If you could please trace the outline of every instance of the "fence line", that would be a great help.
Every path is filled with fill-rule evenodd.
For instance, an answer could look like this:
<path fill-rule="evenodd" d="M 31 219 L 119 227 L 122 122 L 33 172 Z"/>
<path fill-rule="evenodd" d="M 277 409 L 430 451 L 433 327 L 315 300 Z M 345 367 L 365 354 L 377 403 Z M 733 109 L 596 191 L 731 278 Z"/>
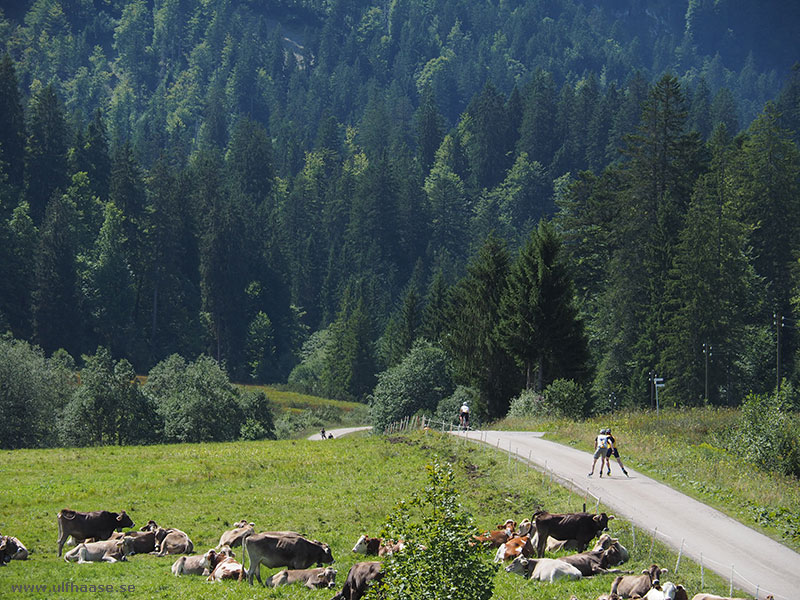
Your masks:
<path fill-rule="evenodd" d="M 443 421 L 436 420 L 425 416 L 414 416 L 401 419 L 392 423 L 386 428 L 385 433 L 397 433 L 407 431 L 436 429 L 445 432 L 458 434 L 458 442 L 465 443 L 469 438 L 469 432 L 478 431 L 470 427 L 465 428 Z M 718 566 L 717 572 L 721 573 L 730 565 L 730 572 L 727 578 L 729 586 L 729 595 L 733 596 L 734 580 L 738 577 L 738 582 L 743 582 L 755 590 L 755 600 L 762 600 L 771 594 L 775 600 L 794 600 L 762 588 L 760 584 L 751 581 L 731 565 L 713 560 L 700 552 L 699 560 L 701 587 L 705 585 L 705 568 L 709 563 Z M 557 478 L 563 486 L 583 495 L 584 512 L 587 510 L 587 503 L 590 496 L 594 501 L 594 512 L 598 512 L 601 502 L 601 498 L 576 485 L 573 480 L 562 477 L 550 469 L 545 461 L 544 474 L 551 484 Z M 685 539 L 681 539 L 680 544 L 676 544 L 677 540 L 655 528 L 652 532 L 651 543 L 647 561 L 651 559 L 656 539 L 660 538 L 673 547 L 679 547 L 678 555 L 673 573 L 677 573 L 686 548 Z M 529 471 L 533 464 L 530 455 L 526 458 L 513 451 L 509 440 L 508 455 L 509 466 L 512 455 L 517 461 L 527 463 Z M 636 526 L 631 524 L 632 551 L 636 550 Z M 486 443 L 488 439 L 488 431 L 479 431 L 478 441 Z M 498 439 L 495 449 L 500 451 L 500 440 Z"/>

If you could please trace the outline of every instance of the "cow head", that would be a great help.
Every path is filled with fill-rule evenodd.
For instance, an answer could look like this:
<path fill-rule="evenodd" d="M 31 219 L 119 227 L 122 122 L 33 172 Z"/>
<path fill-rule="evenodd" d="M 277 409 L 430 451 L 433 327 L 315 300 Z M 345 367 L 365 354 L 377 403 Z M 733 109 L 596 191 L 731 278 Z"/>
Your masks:
<path fill-rule="evenodd" d="M 367 535 L 361 535 L 352 549 L 352 552 L 355 553 L 366 554 L 368 546 L 367 543 Z"/>
<path fill-rule="evenodd" d="M 643 574 L 648 574 L 650 578 L 651 582 L 651 586 L 656 586 L 660 584 L 660 577 L 668 572 L 667 568 L 661 569 L 656 564 L 652 564 L 648 569 L 642 571 Z"/>
<path fill-rule="evenodd" d="M 204 569 L 210 572 L 213 568 L 213 566 L 216 562 L 216 557 L 217 555 L 214 549 L 209 549 L 203 557 L 203 565 Z"/>
<path fill-rule="evenodd" d="M 525 519 L 519 523 L 519 527 L 518 534 L 522 536 L 531 534 L 533 527 L 532 523 L 529 519 Z"/>
<path fill-rule="evenodd" d="M 614 515 L 606 515 L 606 513 L 599 513 L 601 514 L 594 515 L 593 519 L 598 531 L 608 531 L 608 521 L 615 519 Z"/>
<path fill-rule="evenodd" d="M 155 531 L 160 528 L 154 520 L 149 520 L 147 524 L 140 529 L 140 531 L 144 532 Z"/>
<path fill-rule="evenodd" d="M 516 573 L 525 576 L 535 567 L 537 561 L 534 559 L 529 559 L 523 556 L 518 556 L 504 569 L 510 573 Z"/>
<path fill-rule="evenodd" d="M 330 547 L 328 544 L 313 540 L 313 543 L 318 546 L 321 550 L 322 557 L 317 560 L 317 565 L 321 566 L 324 564 L 333 563 L 334 561 Z"/>
<path fill-rule="evenodd" d="M 127 536 L 127 535 L 117 542 L 117 550 L 124 556 L 129 556 L 135 554 L 135 538 L 132 536 Z"/>
<path fill-rule="evenodd" d="M 337 572 L 334 568 L 330 567 L 325 567 L 322 572 L 319 576 L 320 581 L 320 585 L 329 588 L 335 587 L 335 580 Z"/>
<path fill-rule="evenodd" d="M 131 528 L 136 525 L 123 509 L 116 517 L 117 524 L 116 529 L 118 530 L 124 528 Z"/>

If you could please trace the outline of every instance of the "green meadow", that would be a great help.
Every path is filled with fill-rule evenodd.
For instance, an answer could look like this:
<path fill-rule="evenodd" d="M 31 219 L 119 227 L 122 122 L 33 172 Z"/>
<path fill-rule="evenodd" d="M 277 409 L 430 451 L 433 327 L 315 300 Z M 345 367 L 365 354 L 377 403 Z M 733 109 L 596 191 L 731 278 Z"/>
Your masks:
<path fill-rule="evenodd" d="M 208 583 L 201 577 L 174 577 L 169 570 L 176 557 L 134 556 L 126 563 L 77 565 L 56 557 L 56 514 L 61 508 L 127 510 L 138 527 L 153 519 L 163 526 L 180 528 L 190 535 L 198 553 L 216 545 L 222 532 L 243 517 L 256 523 L 256 531 L 292 529 L 331 545 L 340 587 L 351 564 L 365 558 L 350 551 L 360 534 L 376 535 L 398 502 L 423 489 L 427 482 L 425 466 L 435 461 L 451 466 L 456 475 L 461 502 L 479 530 L 489 529 L 508 518 L 522 520 L 541 507 L 555 512 L 581 510 L 583 499 L 553 484 L 547 477 L 498 451 L 431 432 L 397 436 L 357 435 L 320 443 L 302 440 L 156 446 L 4 451 L 1 456 L 0 532 L 19 537 L 33 553 L 29 561 L 15 561 L 0 570 L 0 598 L 331 598 L 331 590 L 309 590 L 299 587 L 269 589 L 238 582 Z M 593 599 L 610 589 L 613 575 L 555 584 L 526 581 L 501 569 L 496 573 L 494 599 L 567 600 L 573 593 L 581 600 Z M 674 571 L 678 556 L 619 518 L 612 522 L 612 531 L 633 554 L 626 567 L 636 572 L 653 561 Z M 671 580 L 684 585 L 692 595 L 701 589 L 701 570 L 683 558 Z M 705 590 L 727 593 L 729 584 L 706 571 L 702 576 Z M 20 591 L 19 586 L 50 586 L 46 589 Z M 279 570 L 262 568 L 262 577 Z M 486 549 L 487 561 L 494 555 L 493 549 Z"/>

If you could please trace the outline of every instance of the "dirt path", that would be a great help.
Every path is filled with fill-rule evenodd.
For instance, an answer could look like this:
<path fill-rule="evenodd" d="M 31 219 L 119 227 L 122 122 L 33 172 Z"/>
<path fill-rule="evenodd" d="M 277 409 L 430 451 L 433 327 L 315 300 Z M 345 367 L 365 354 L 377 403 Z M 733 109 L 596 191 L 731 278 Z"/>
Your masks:
<path fill-rule="evenodd" d="M 637 472 L 626 465 L 630 478 L 623 476 L 616 462 L 612 462 L 612 477 L 599 478 L 597 469 L 591 478 L 587 477 L 592 461 L 591 453 L 542 439 L 542 434 L 527 432 L 474 431 L 458 434 L 512 453 L 525 460 L 530 459 L 534 466 L 549 473 L 561 483 L 587 497 L 587 510 L 592 511 L 598 499 L 614 513 L 627 519 L 639 527 L 656 533 L 659 539 L 677 550 L 683 545 L 683 553 L 698 563 L 702 561 L 704 566 L 729 580 L 733 567 L 735 586 L 755 596 L 757 589 L 759 600 L 772 593 L 776 600 L 797 600 L 800 596 L 800 554 L 722 514 L 715 510 Z"/>

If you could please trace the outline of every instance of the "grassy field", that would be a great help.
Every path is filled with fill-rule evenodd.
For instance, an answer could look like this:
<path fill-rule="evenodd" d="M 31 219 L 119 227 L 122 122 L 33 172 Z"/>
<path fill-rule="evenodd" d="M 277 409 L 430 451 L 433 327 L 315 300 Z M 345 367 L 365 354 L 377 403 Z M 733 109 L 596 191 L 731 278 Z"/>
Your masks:
<path fill-rule="evenodd" d="M 242 517 L 255 521 L 257 530 L 293 529 L 331 544 L 341 585 L 349 567 L 359 559 L 349 551 L 361 533 L 376 535 L 397 502 L 422 489 L 426 482 L 425 465 L 436 459 L 451 465 L 457 477 L 462 503 L 480 529 L 489 529 L 509 517 L 521 520 L 541 506 L 552 511 L 580 511 L 582 499 L 552 484 L 546 477 L 492 449 L 468 444 L 434 433 L 387 437 L 363 435 L 326 442 L 292 441 L 134 447 L 4 451 L 0 457 L 0 479 L 4 483 L 0 501 L 0 532 L 21 538 L 35 552 L 27 562 L 15 561 L 0 570 L 0 598 L 68 598 L 97 597 L 97 592 L 16 591 L 15 585 L 114 586 L 115 591 L 99 594 L 105 598 L 330 598 L 331 592 L 293 588 L 266 589 L 235 582 L 210 584 L 200 577 L 173 577 L 169 570 L 174 558 L 138 555 L 126 563 L 76 565 L 56 557 L 56 514 L 61 508 L 127 510 L 139 527 L 150 519 L 168 527 L 177 527 L 190 534 L 198 552 L 214 546 L 225 529 Z M 612 575 L 558 585 L 530 582 L 502 571 L 497 572 L 494 599 L 568 599 L 573 592 L 580 599 L 593 599 L 611 587 Z M 677 557 L 641 532 L 635 537 L 630 525 L 619 519 L 612 530 L 633 553 L 628 567 L 637 571 L 653 561 L 674 570 Z M 683 583 L 692 594 L 700 589 L 700 570 L 684 559 L 672 580 Z M 727 584 L 705 572 L 705 589 L 727 593 Z M 278 571 L 262 569 L 263 576 Z"/>
<path fill-rule="evenodd" d="M 800 552 L 800 482 L 792 478 L 760 470 L 723 450 L 724 437 L 737 422 L 739 414 L 737 410 L 702 408 L 704 409 L 662 410 L 658 416 L 651 412 L 630 412 L 613 414 L 585 421 L 508 419 L 492 425 L 497 428 L 509 430 L 548 431 L 548 438 L 590 452 L 596 432 L 603 427 L 612 427 L 623 462 L 709 505 L 791 547 Z"/>

